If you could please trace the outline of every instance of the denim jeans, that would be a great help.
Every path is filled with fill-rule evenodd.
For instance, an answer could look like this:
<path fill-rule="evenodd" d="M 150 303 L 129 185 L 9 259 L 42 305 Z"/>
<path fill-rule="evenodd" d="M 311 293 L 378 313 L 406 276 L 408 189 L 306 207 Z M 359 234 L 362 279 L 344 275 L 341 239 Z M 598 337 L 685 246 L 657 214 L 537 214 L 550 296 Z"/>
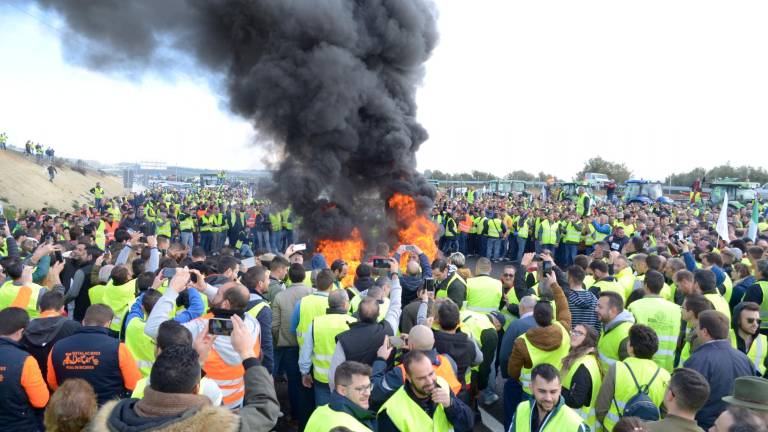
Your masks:
<path fill-rule="evenodd" d="M 525 253 L 526 244 L 528 239 L 526 238 L 522 238 L 518 237 L 517 240 L 517 248 L 516 261 L 520 262 L 524 253 Z"/>
<path fill-rule="evenodd" d="M 208 255 L 212 252 L 213 240 L 213 235 L 214 234 L 209 231 L 205 231 L 201 232 L 201 246 L 205 251 Z"/>
<path fill-rule="evenodd" d="M 460 252 L 466 256 L 467 254 L 468 256 L 468 234 L 465 232 L 460 232 L 458 238 L 459 248 L 459 252 Z"/>
<path fill-rule="evenodd" d="M 578 253 L 578 244 L 563 244 L 565 252 L 564 257 L 565 267 L 572 265 L 575 257 Z"/>
<path fill-rule="evenodd" d="M 182 245 L 188 246 L 187 247 L 191 256 L 191 252 L 194 247 L 194 237 L 192 232 L 181 232 L 180 235 Z"/>
<path fill-rule="evenodd" d="M 256 237 L 258 246 L 256 246 L 256 250 L 263 250 L 269 253 L 272 249 L 269 236 L 269 231 L 256 231 Z"/>
<path fill-rule="evenodd" d="M 501 243 L 503 239 L 499 238 L 487 237 L 486 257 L 489 259 L 497 259 L 501 257 Z"/>
<path fill-rule="evenodd" d="M 286 374 L 288 382 L 288 390 L 291 416 L 299 423 L 301 429 L 303 429 L 315 407 L 315 397 L 313 389 L 304 387 L 301 382 L 301 374 L 298 367 L 299 351 L 299 347 L 278 347 L 275 351 L 275 360 L 278 370 L 283 370 Z"/>
<path fill-rule="evenodd" d="M 273 253 L 279 253 L 280 251 L 282 234 L 281 231 L 270 231 L 270 243 L 272 250 Z"/>

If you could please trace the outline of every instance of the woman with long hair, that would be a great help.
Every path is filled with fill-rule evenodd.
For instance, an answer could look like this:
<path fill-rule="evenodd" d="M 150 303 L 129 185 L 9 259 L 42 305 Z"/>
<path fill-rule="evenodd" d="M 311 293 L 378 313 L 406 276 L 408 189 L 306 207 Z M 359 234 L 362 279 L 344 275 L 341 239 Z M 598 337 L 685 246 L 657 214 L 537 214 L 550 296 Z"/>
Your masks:
<path fill-rule="evenodd" d="M 597 351 L 598 332 L 592 326 L 577 324 L 571 332 L 571 349 L 568 354 L 563 360 L 561 371 L 563 389 L 562 393 L 566 404 L 577 412 L 591 429 L 595 430 L 596 423 L 595 402 L 602 382 Z"/>

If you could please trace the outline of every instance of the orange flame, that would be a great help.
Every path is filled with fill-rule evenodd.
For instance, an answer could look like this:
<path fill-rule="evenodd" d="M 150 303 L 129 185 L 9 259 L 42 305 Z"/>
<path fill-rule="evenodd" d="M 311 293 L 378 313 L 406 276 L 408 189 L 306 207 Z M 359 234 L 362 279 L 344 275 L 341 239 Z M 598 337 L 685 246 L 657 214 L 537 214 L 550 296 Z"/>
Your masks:
<path fill-rule="evenodd" d="M 435 238 L 438 228 L 428 217 L 418 214 L 415 201 L 412 196 L 396 193 L 388 201 L 389 207 L 395 210 L 396 218 L 399 229 L 398 233 L 399 244 L 410 245 L 414 245 L 421 249 L 431 261 L 435 259 L 437 255 L 437 247 L 435 243 Z M 404 265 L 407 257 L 403 256 L 401 259 L 401 265 Z"/>
<path fill-rule="evenodd" d="M 348 264 L 348 274 L 342 281 L 343 286 L 348 287 L 353 285 L 356 268 L 360 265 L 365 249 L 365 244 L 362 239 L 359 231 L 356 227 L 352 232 L 350 238 L 343 240 L 333 240 L 327 239 L 318 241 L 317 251 L 323 254 L 329 266 L 336 260 L 340 259 L 344 261 Z"/>

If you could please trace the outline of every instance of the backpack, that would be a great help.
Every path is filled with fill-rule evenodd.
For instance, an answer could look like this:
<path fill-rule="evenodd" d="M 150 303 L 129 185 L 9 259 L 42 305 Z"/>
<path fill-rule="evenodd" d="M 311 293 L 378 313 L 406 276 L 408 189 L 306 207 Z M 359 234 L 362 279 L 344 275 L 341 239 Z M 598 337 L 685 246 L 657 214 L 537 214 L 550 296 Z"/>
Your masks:
<path fill-rule="evenodd" d="M 660 420 L 660 412 L 658 407 L 651 399 L 648 394 L 650 387 L 660 371 L 659 366 L 647 385 L 641 387 L 638 382 L 632 370 L 628 364 L 624 363 L 633 379 L 638 392 L 626 403 L 623 413 L 619 408 L 614 397 L 613 401 L 622 418 L 623 417 L 637 417 L 645 421 L 656 421 Z"/>

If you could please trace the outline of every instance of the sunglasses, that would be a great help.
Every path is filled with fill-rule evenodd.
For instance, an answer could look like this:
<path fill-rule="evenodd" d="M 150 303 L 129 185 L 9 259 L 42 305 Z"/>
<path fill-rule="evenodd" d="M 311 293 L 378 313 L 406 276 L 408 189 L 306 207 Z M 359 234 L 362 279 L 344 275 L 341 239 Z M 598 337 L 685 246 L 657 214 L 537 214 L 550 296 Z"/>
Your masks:
<path fill-rule="evenodd" d="M 761 319 L 757 318 L 748 318 L 746 319 L 748 324 L 755 324 L 753 323 L 761 324 Z"/>

